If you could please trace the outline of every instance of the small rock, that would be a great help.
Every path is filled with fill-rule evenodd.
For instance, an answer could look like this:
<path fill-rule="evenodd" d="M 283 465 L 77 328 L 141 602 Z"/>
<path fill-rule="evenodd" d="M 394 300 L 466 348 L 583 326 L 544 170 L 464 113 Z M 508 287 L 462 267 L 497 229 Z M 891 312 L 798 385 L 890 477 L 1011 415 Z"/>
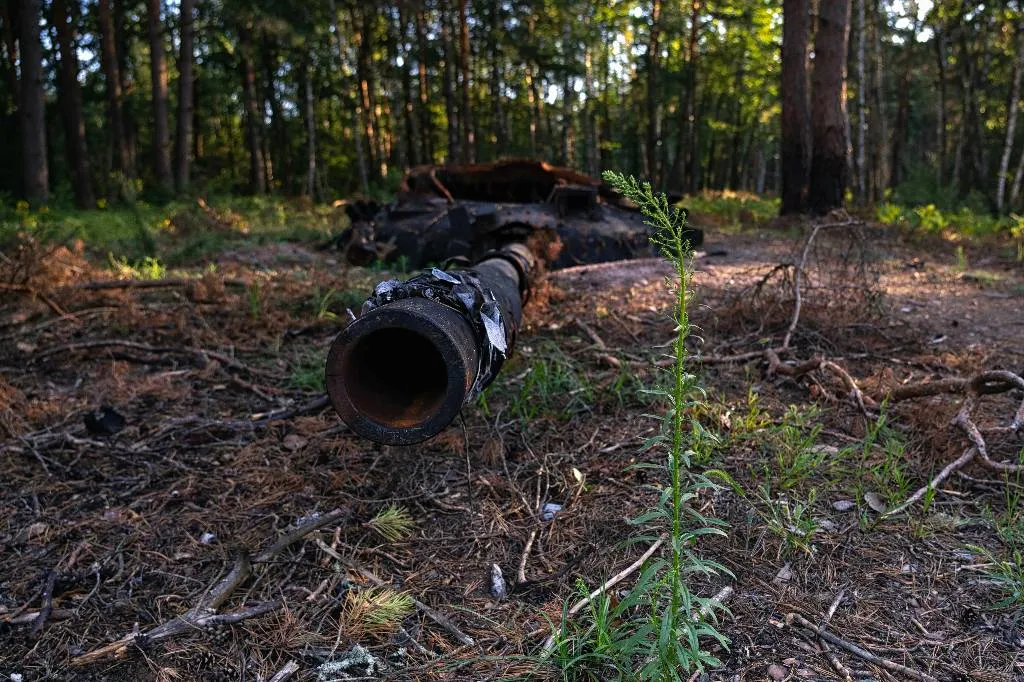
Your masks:
<path fill-rule="evenodd" d="M 833 509 L 840 512 L 845 512 L 853 510 L 856 506 L 855 502 L 848 500 L 838 500 L 832 504 Z"/>
<path fill-rule="evenodd" d="M 502 571 L 499 565 L 495 563 L 491 568 L 491 586 L 490 591 L 493 596 L 498 599 L 504 599 L 507 595 L 507 584 Z"/>
<path fill-rule="evenodd" d="M 838 455 L 840 452 L 839 448 L 832 445 L 824 444 L 817 444 L 810 448 L 810 452 L 817 454 L 822 454 L 830 456 Z"/>
<path fill-rule="evenodd" d="M 768 667 L 767 673 L 770 678 L 776 682 L 781 682 L 787 679 L 791 675 L 789 668 L 777 664 L 773 664 Z"/>
<path fill-rule="evenodd" d="M 18 673 L 10 673 L 10 682 L 23 682 L 24 678 L 22 674 Z"/>
<path fill-rule="evenodd" d="M 793 577 L 793 573 L 791 567 L 791 565 L 788 561 L 778 572 L 773 581 L 777 584 L 785 584 L 791 581 Z"/>
<path fill-rule="evenodd" d="M 970 551 L 963 549 L 953 550 L 952 555 L 955 560 L 965 562 L 973 562 L 975 556 Z"/>
<path fill-rule="evenodd" d="M 360 645 L 356 644 L 340 659 L 327 661 L 320 665 L 317 670 L 317 682 L 327 682 L 327 680 L 339 680 L 369 678 L 377 677 L 384 670 L 381 662 Z"/>
<path fill-rule="evenodd" d="M 206 545 L 204 544 L 209 544 L 216 539 L 216 535 L 213 533 L 207 531 L 202 534 L 199 539 L 200 543 Z"/>
<path fill-rule="evenodd" d="M 885 513 L 887 506 L 881 497 L 881 496 L 874 492 L 866 492 L 864 495 L 864 500 L 872 510 L 878 513 Z"/>
<path fill-rule="evenodd" d="M 294 433 L 285 436 L 282 443 L 286 449 L 292 452 L 296 452 L 307 446 L 308 440 Z"/>
<path fill-rule="evenodd" d="M 827 533 L 835 533 L 839 531 L 839 527 L 836 523 L 829 519 L 822 519 L 818 521 L 818 529 Z"/>

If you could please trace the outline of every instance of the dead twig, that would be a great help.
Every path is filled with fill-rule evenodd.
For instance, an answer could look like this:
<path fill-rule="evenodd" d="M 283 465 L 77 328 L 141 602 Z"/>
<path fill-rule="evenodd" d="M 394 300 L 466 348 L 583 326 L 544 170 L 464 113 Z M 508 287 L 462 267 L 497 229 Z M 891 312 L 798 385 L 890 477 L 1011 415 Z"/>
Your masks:
<path fill-rule="evenodd" d="M 905 675 L 921 682 L 939 682 L 937 678 L 895 662 L 884 659 L 815 625 L 798 613 L 788 613 L 785 619 L 786 624 L 791 627 L 795 624 L 813 633 L 820 638 L 868 662 L 892 672 L 896 672 Z"/>
<path fill-rule="evenodd" d="M 530 552 L 532 548 L 538 532 L 534 529 L 531 533 L 524 547 L 522 556 L 518 567 L 517 580 L 519 584 L 523 584 L 527 582 L 525 574 L 525 570 Z"/>
<path fill-rule="evenodd" d="M 267 681 L 269 682 L 284 682 L 292 676 L 296 672 L 299 670 L 299 665 L 294 661 L 290 661 Z"/>
<path fill-rule="evenodd" d="M 660 547 L 667 540 L 667 535 L 662 534 L 651 546 L 646 552 L 633 563 L 608 580 L 588 595 L 578 601 L 568 610 L 566 617 L 570 618 L 574 616 L 582 609 L 596 598 L 638 570 Z M 543 648 L 545 652 L 550 651 L 554 646 L 554 632 L 545 640 Z"/>
<path fill-rule="evenodd" d="M 192 355 L 203 361 L 215 360 L 230 368 L 257 376 L 272 376 L 266 372 L 248 367 L 234 358 L 224 353 L 194 347 L 182 346 L 158 347 L 143 343 L 119 339 L 103 339 L 65 344 L 40 351 L 29 360 L 30 365 L 36 363 L 46 358 L 57 354 L 102 348 L 120 347 L 155 354 L 161 354 L 174 353 Z"/>
<path fill-rule="evenodd" d="M 143 632 L 133 632 L 116 641 L 98 648 L 72 659 L 71 664 L 77 667 L 88 665 L 107 658 L 124 656 L 131 645 L 141 640 L 154 641 L 175 637 L 190 631 L 218 624 L 232 624 L 277 610 L 283 605 L 279 600 L 247 606 L 225 613 L 218 613 L 218 609 L 229 599 L 235 590 L 249 578 L 254 564 L 268 562 L 291 545 L 316 530 L 345 517 L 349 512 L 345 510 L 335 510 L 299 525 L 296 529 L 280 538 L 250 560 L 249 553 L 244 550 L 240 551 L 231 570 L 206 591 L 190 611 Z"/>

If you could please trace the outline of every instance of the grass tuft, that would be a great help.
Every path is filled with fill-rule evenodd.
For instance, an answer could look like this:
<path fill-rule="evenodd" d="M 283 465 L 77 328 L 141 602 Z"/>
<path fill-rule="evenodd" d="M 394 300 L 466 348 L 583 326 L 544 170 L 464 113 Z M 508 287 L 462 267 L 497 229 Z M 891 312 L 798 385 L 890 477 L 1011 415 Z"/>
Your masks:
<path fill-rule="evenodd" d="M 374 518 L 367 522 L 367 526 L 376 532 L 388 542 L 397 542 L 408 538 L 413 534 L 415 527 L 415 521 L 409 512 L 403 508 L 395 505 L 391 505 L 378 512 Z"/>

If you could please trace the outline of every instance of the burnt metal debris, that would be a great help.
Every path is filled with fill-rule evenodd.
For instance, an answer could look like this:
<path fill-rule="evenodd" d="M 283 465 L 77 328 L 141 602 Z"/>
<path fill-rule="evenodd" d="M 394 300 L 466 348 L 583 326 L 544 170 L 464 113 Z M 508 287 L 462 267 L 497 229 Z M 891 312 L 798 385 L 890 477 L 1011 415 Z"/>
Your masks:
<path fill-rule="evenodd" d="M 533 160 L 508 160 L 487 164 L 421 166 L 413 169 L 405 176 L 394 202 L 383 207 L 372 201 L 356 201 L 345 204 L 352 226 L 336 240 L 350 262 L 357 265 L 404 260 L 410 268 L 417 269 L 458 257 L 475 260 L 507 243 L 538 239 L 554 246 L 547 266 L 554 268 L 656 255 L 649 239 L 650 230 L 635 205 L 603 181 L 580 173 Z M 703 232 L 692 228 L 687 235 L 693 248 L 703 243 Z"/>
<path fill-rule="evenodd" d="M 339 334 L 329 350 L 326 373 L 327 393 L 336 412 L 359 435 L 381 443 L 397 445 L 415 444 L 436 435 L 454 419 L 465 402 L 479 394 L 497 375 L 514 345 L 536 260 L 527 246 L 514 242 L 488 254 L 473 267 L 447 270 L 432 268 L 403 282 L 394 279 L 381 282 L 363 305 L 362 314 Z"/>
<path fill-rule="evenodd" d="M 408 267 L 427 269 L 405 281 L 388 280 L 378 284 L 357 318 L 333 342 L 327 360 L 326 380 L 329 398 L 337 413 L 358 435 L 386 444 L 411 445 L 436 435 L 454 419 L 465 402 L 475 397 L 494 379 L 513 348 L 538 255 L 552 268 L 654 255 L 649 228 L 634 204 L 606 184 L 583 174 L 537 161 L 515 160 L 491 164 L 424 166 L 413 169 L 405 178 L 395 201 L 386 207 L 365 200 L 345 204 L 352 226 L 337 240 L 349 262 L 358 265 L 403 260 Z M 702 243 L 703 232 L 693 228 L 687 236 L 694 247 Z"/>

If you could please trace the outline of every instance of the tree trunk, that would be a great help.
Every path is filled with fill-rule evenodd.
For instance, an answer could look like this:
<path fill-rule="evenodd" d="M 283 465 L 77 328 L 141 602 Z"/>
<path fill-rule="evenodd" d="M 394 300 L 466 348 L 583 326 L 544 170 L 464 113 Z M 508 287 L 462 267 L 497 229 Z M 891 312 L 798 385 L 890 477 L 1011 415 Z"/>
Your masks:
<path fill-rule="evenodd" d="M 448 146 L 447 155 L 447 161 L 452 162 L 460 158 L 459 130 L 456 110 L 455 87 L 456 76 L 454 58 L 455 51 L 451 36 L 448 7 L 442 5 L 440 19 L 441 33 L 444 55 L 443 89 L 446 113 Z"/>
<path fill-rule="evenodd" d="M 148 34 L 150 49 L 152 97 L 154 172 L 157 186 L 163 190 L 169 190 L 172 184 L 172 176 L 170 158 L 168 118 L 168 78 L 164 45 L 163 29 L 160 16 L 161 0 L 146 0 Z"/>
<path fill-rule="evenodd" d="M 866 139 L 867 135 L 866 100 L 867 81 L 866 76 L 866 0 L 857 0 L 857 32 L 858 36 L 857 51 L 857 103 L 858 117 L 856 162 L 858 203 L 863 204 L 867 203 Z"/>
<path fill-rule="evenodd" d="M 417 158 L 420 147 L 417 143 L 417 118 L 414 105 L 412 78 L 410 67 L 411 44 L 409 38 L 409 22 L 408 17 L 400 6 L 398 10 L 398 19 L 400 40 L 396 54 L 402 56 L 402 63 L 400 67 L 400 77 L 402 88 L 402 105 L 405 145 L 405 162 L 408 167 L 415 166 L 419 162 Z"/>
<path fill-rule="evenodd" d="M 912 28 L 904 34 L 902 65 L 896 118 L 892 139 L 892 156 L 890 166 L 890 187 L 894 188 L 904 180 L 902 153 L 908 132 L 910 105 L 911 62 L 913 47 L 918 26 L 915 18 L 912 22 Z"/>
<path fill-rule="evenodd" d="M 846 97 L 846 67 L 849 26 L 850 0 L 819 0 L 818 26 L 814 44 L 815 52 L 815 64 L 813 74 L 812 123 L 812 152 L 809 200 L 811 210 L 817 214 L 824 214 L 843 205 L 847 180 Z"/>
<path fill-rule="evenodd" d="M 372 18 L 371 13 L 375 11 L 370 5 L 361 6 L 361 22 L 357 19 L 355 5 L 352 10 L 353 29 L 356 28 L 355 39 L 357 47 L 357 75 L 359 86 L 360 110 L 365 138 L 367 145 L 367 161 L 371 174 L 371 181 L 381 177 L 379 164 L 383 162 L 381 158 L 379 132 L 375 119 L 375 81 L 372 62 Z"/>
<path fill-rule="evenodd" d="M 469 163 L 475 162 L 475 138 L 471 102 L 470 53 L 470 44 L 469 29 L 467 19 L 467 0 L 459 0 L 458 10 L 459 30 L 460 34 L 459 67 L 461 75 L 461 114 L 462 132 L 464 141 L 463 154 L 463 161 Z"/>
<path fill-rule="evenodd" d="M 532 66 L 529 62 L 526 66 L 526 76 L 527 101 L 530 112 L 529 130 L 530 150 L 531 156 L 536 158 L 538 153 L 538 130 L 541 118 L 540 112 L 539 97 Z"/>
<path fill-rule="evenodd" d="M 85 123 L 82 108 L 82 95 L 78 79 L 79 65 L 73 18 L 69 14 L 66 0 L 52 0 L 52 18 L 56 28 L 60 59 L 58 75 L 59 81 L 59 100 L 65 135 L 66 150 L 72 178 L 72 187 L 75 197 L 75 203 L 78 208 L 87 209 L 95 206 L 86 140 Z"/>
<path fill-rule="evenodd" d="M 418 110 L 420 134 L 420 159 L 425 163 L 433 162 L 433 127 L 430 104 L 428 73 L 428 44 L 426 34 L 426 15 L 425 0 L 421 0 L 421 3 L 416 14 L 416 36 L 418 47 L 418 71 L 419 99 Z"/>
<path fill-rule="evenodd" d="M 937 72 L 937 90 L 938 94 L 936 112 L 937 123 L 936 188 L 941 191 L 945 177 L 947 138 L 946 131 L 946 55 L 945 31 L 943 26 L 939 25 L 935 27 L 935 36 L 934 43 L 936 52 Z"/>
<path fill-rule="evenodd" d="M 180 47 L 178 63 L 179 74 L 177 119 L 174 160 L 174 177 L 176 190 L 180 193 L 185 191 L 190 182 L 190 155 L 194 109 L 193 57 L 194 29 L 194 0 L 180 0 Z"/>
<path fill-rule="evenodd" d="M 129 55 L 131 48 L 127 28 L 129 23 L 125 4 L 129 0 L 113 0 L 113 33 L 116 46 L 116 56 L 120 81 L 120 89 L 124 96 L 122 102 L 124 137 L 129 159 L 129 170 L 127 174 L 130 178 L 138 177 L 138 141 L 137 112 L 132 100 L 129 96 L 134 87 L 129 62 Z"/>
<path fill-rule="evenodd" d="M 366 154 L 359 115 L 358 109 L 354 112 L 353 121 L 354 144 L 356 152 L 360 192 L 366 197 L 369 193 L 369 175 Z M 342 73 L 346 71 L 345 65 L 346 61 L 346 51 L 341 39 L 342 29 L 337 9 L 334 0 L 329 0 L 329 9 L 334 27 L 334 36 L 333 40 L 337 40 L 338 72 Z M 358 92 L 358 82 L 355 88 Z"/>
<path fill-rule="evenodd" d="M 132 175 L 131 158 L 125 127 L 122 87 L 115 31 L 111 11 L 110 0 L 98 0 L 98 14 L 101 36 L 101 62 L 105 77 L 110 135 L 112 148 L 113 168 L 127 175 Z"/>
<path fill-rule="evenodd" d="M 1024 68 L 1024 41 L 1021 37 L 1021 28 L 1017 27 L 1016 36 L 1018 47 L 1014 63 L 1010 98 L 1008 106 L 1006 134 L 999 169 L 996 206 L 998 212 L 1002 213 L 1004 209 L 1004 203 L 1010 159 L 1014 141 L 1018 114 L 1021 85 L 1021 75 Z"/>
<path fill-rule="evenodd" d="M 267 188 L 265 162 L 263 156 L 262 127 L 263 116 L 259 106 L 253 56 L 254 44 L 250 27 L 242 23 L 238 28 L 239 38 L 239 50 L 246 123 L 246 143 L 249 149 L 250 165 L 249 177 L 250 191 L 256 194 L 266 194 Z"/>
<path fill-rule="evenodd" d="M 306 129 L 307 144 L 306 148 L 307 154 L 306 162 L 305 195 L 315 200 L 317 196 L 316 188 L 317 168 L 317 155 L 315 102 L 313 88 L 313 80 L 314 74 L 311 56 L 307 55 L 303 65 L 304 114 Z"/>
<path fill-rule="evenodd" d="M 873 187 L 872 200 L 879 201 L 884 197 L 884 188 L 888 186 L 889 171 L 888 164 L 889 156 L 888 151 L 889 139 L 887 110 L 885 94 L 885 65 L 881 39 L 882 29 L 881 25 L 885 18 L 884 0 L 879 0 L 874 7 L 873 40 L 875 50 L 874 59 L 875 74 L 874 78 L 872 123 L 874 123 L 875 136 L 872 167 L 874 178 L 871 183 Z"/>
<path fill-rule="evenodd" d="M 5 50 L 4 61 L 4 83 L 8 90 L 8 94 L 11 99 L 11 104 L 14 109 L 19 108 L 18 99 L 18 85 L 17 64 L 18 60 L 13 21 L 12 3 L 0 3 L 0 25 L 2 25 L 2 37 Z"/>
<path fill-rule="evenodd" d="M 652 0 L 651 9 L 651 23 L 646 58 L 647 65 L 646 112 L 647 116 L 645 173 L 654 188 L 660 186 L 660 175 L 658 171 L 658 147 L 660 140 L 658 80 L 660 41 L 661 0 Z"/>
<path fill-rule="evenodd" d="M 782 101 L 781 130 L 781 211 L 783 215 L 802 212 L 805 207 L 805 190 L 808 179 L 808 162 L 810 151 L 807 79 L 807 49 L 810 17 L 808 0 L 784 0 L 781 97 Z"/>
<path fill-rule="evenodd" d="M 21 55 L 20 134 L 22 139 L 23 189 L 26 199 L 34 203 L 47 202 L 49 180 L 46 144 L 46 128 L 42 62 L 42 47 L 40 39 L 40 0 L 20 0 L 18 6 L 19 36 Z"/>

